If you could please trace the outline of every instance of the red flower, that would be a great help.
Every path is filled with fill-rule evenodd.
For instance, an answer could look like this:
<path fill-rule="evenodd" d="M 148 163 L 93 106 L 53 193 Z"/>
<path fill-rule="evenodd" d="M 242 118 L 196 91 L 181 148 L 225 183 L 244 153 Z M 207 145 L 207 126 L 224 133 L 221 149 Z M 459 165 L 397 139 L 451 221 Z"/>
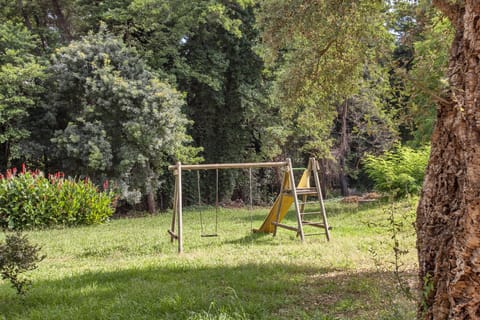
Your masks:
<path fill-rule="evenodd" d="M 103 189 L 104 191 L 108 190 L 109 186 L 109 181 L 107 180 L 105 180 L 103 184 Z"/>
<path fill-rule="evenodd" d="M 22 163 L 22 166 L 21 173 L 24 174 L 26 173 L 26 168 L 25 163 Z"/>

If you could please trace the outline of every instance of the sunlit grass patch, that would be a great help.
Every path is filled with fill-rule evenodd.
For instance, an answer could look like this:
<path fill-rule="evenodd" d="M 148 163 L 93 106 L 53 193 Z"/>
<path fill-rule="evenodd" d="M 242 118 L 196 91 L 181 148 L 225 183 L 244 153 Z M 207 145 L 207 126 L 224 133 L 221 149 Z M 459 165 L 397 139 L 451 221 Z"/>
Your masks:
<path fill-rule="evenodd" d="M 138 218 L 113 220 L 106 225 L 36 231 L 28 233 L 33 243 L 38 243 L 47 257 L 32 275 L 34 286 L 27 296 L 18 298 L 5 282 L 0 282 L 0 314 L 9 319 L 412 319 L 416 305 L 400 293 L 393 272 L 393 251 L 388 219 L 391 215 L 406 223 L 398 235 L 402 247 L 410 251 L 400 257 L 402 275 L 415 279 L 413 271 L 416 267 L 415 238 L 411 224 L 415 203 L 415 199 L 394 204 L 382 203 L 355 206 L 342 204 L 338 201 L 327 201 L 332 240 L 328 243 L 323 235 L 308 237 L 303 245 L 293 231 L 280 229 L 276 237 L 252 233 L 250 229 L 259 227 L 268 212 L 268 208 L 245 209 L 203 208 L 202 217 L 206 231 L 214 230 L 218 218 L 218 237 L 202 238 L 198 208 L 185 210 L 184 219 L 185 253 L 178 256 L 176 243 L 171 243 L 167 231 L 171 222 L 170 213 Z M 295 225 L 294 213 L 290 212 L 286 218 L 286 223 Z"/>

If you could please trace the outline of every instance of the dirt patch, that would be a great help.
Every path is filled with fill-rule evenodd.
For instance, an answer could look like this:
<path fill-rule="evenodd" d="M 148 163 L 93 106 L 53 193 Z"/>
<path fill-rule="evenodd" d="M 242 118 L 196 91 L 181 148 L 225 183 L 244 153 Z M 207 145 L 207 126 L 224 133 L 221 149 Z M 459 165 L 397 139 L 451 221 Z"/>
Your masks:
<path fill-rule="evenodd" d="M 346 203 L 353 203 L 357 204 L 362 203 L 367 203 L 374 202 L 382 198 L 380 194 L 373 192 L 369 193 L 368 193 L 361 195 L 357 195 L 344 197 L 341 201 L 341 202 Z"/>

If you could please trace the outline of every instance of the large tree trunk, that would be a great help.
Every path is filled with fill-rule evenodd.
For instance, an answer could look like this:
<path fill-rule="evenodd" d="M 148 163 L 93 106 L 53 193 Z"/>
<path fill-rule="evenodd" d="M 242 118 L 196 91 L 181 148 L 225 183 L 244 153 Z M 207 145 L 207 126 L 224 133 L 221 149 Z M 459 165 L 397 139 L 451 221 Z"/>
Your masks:
<path fill-rule="evenodd" d="M 147 206 L 148 212 L 152 214 L 156 212 L 156 205 L 155 196 L 153 191 L 151 191 L 147 193 Z"/>
<path fill-rule="evenodd" d="M 458 1 L 459 5 L 447 0 L 434 0 L 433 4 L 443 12 L 452 22 L 456 29 L 456 34 L 452 45 L 449 68 L 450 91 L 445 99 L 440 99 L 436 126 L 432 138 L 431 154 L 421 197 L 417 212 L 417 243 L 419 262 L 419 274 L 423 287 L 423 299 L 419 308 L 419 319 L 480 319 L 480 120 L 480 2 L 476 0 Z"/>

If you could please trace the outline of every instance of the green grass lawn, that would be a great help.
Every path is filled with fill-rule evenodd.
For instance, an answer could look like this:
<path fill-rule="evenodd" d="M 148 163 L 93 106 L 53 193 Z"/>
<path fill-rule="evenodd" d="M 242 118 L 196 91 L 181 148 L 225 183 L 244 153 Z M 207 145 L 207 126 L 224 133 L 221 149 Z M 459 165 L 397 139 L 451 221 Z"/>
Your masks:
<path fill-rule="evenodd" d="M 401 280 L 414 288 L 416 269 L 415 237 L 412 225 L 415 199 L 393 204 L 348 205 L 333 201 L 327 201 L 327 212 L 332 229 L 330 243 L 321 235 L 309 236 L 303 245 L 292 231 L 279 229 L 277 236 L 253 234 L 249 230 L 259 227 L 269 209 L 219 209 L 218 238 L 200 238 L 200 219 L 198 210 L 186 210 L 184 214 L 184 235 L 185 253 L 178 256 L 176 243 L 172 244 L 166 231 L 170 226 L 171 214 L 114 220 L 104 225 L 28 232 L 30 240 L 42 246 L 42 251 L 47 257 L 31 275 L 33 286 L 25 296 L 18 296 L 6 281 L 0 281 L 0 319 L 370 319 L 414 319 L 416 304 L 400 292 L 396 279 L 389 216 L 405 223 L 398 235 L 401 248 L 410 251 L 400 257 Z M 214 231 L 215 211 L 210 208 L 203 211 L 205 226 L 209 232 Z M 286 223 L 295 224 L 292 211 L 286 218 Z"/>

